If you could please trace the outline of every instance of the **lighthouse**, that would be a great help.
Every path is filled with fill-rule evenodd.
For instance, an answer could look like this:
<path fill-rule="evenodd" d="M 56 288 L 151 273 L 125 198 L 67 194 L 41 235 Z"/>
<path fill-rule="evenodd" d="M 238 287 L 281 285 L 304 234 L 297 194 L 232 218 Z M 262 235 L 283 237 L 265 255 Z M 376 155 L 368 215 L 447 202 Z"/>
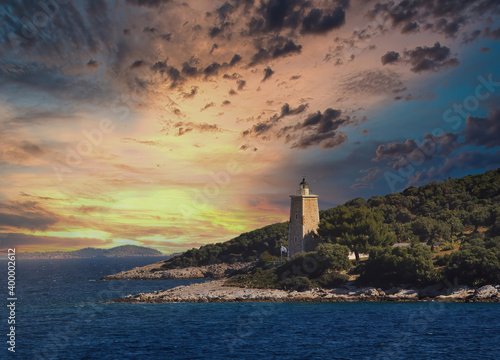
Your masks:
<path fill-rule="evenodd" d="M 288 259 L 302 252 L 315 250 L 318 238 L 317 231 L 319 224 L 319 219 L 318 196 L 311 193 L 307 181 L 303 178 L 295 195 L 290 195 L 291 200 L 290 213 L 289 233 L 288 240 Z"/>

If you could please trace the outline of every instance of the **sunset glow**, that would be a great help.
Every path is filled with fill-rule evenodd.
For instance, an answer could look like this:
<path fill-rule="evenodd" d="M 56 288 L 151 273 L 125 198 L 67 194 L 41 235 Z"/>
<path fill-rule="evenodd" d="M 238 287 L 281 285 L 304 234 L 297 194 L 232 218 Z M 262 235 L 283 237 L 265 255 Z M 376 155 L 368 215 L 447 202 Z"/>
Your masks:
<path fill-rule="evenodd" d="M 288 219 L 289 195 L 294 193 L 304 173 L 324 210 L 353 198 L 387 194 L 414 185 L 500 168 L 500 66 L 500 5 L 494 1 L 450 1 L 440 8 L 441 1 L 421 1 L 401 10 L 394 1 L 209 1 L 129 0 L 125 1 L 53 2 L 52 7 L 25 7 L 12 0 L 0 5 L 3 25 L 0 29 L 1 60 L 0 65 L 0 249 L 16 246 L 21 251 L 71 250 L 90 246 L 107 248 L 124 244 L 144 245 L 170 254 L 209 243 L 225 241 L 241 233 Z M 50 12 L 43 21 L 35 15 L 41 11 Z"/>

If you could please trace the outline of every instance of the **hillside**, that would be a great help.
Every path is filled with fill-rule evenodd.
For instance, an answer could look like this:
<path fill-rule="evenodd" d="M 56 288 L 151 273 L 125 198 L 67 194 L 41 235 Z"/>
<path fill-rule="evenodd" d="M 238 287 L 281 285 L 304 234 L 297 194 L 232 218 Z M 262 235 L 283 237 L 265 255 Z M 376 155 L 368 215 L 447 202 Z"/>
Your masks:
<path fill-rule="evenodd" d="M 18 254 L 18 257 L 24 259 L 47 259 L 70 258 L 85 258 L 108 257 L 142 257 L 167 256 L 157 250 L 145 247 L 133 245 L 124 245 L 108 249 L 94 248 L 90 247 L 68 252 L 59 251 L 49 252 L 27 252 Z"/>
<path fill-rule="evenodd" d="M 426 242 L 432 247 L 438 244 L 464 241 L 466 236 L 478 230 L 490 229 L 485 236 L 491 237 L 500 236 L 500 169 L 483 174 L 468 176 L 458 179 L 448 179 L 441 183 L 434 182 L 418 188 L 409 186 L 404 192 L 372 197 L 368 201 L 361 198 L 354 199 L 334 208 L 320 212 L 321 225 L 320 233 L 325 238 L 331 238 L 326 242 L 335 242 L 335 238 L 341 238 L 342 233 L 349 230 L 340 226 L 357 214 L 379 223 L 380 229 L 386 236 L 384 245 L 389 245 L 395 242 L 404 243 Z M 280 255 L 280 244 L 287 245 L 288 222 L 270 225 L 241 235 L 226 242 L 206 245 L 196 249 L 192 249 L 165 262 L 162 268 L 167 269 L 223 263 L 233 263 L 241 261 L 255 261 L 263 256 L 278 260 Z M 359 249 L 342 241 L 337 242 L 349 246 L 352 251 L 360 250 L 369 251 L 369 246 Z M 477 234 L 485 235 L 484 231 Z"/>

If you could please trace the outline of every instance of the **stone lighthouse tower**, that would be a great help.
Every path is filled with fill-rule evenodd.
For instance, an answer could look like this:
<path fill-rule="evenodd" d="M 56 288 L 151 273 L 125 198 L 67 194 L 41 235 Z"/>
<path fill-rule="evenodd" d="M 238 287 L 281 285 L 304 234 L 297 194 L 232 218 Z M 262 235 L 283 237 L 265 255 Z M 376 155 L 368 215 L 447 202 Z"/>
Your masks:
<path fill-rule="evenodd" d="M 291 258 L 297 254 L 306 251 L 313 251 L 317 244 L 317 229 L 319 225 L 319 219 L 318 196 L 310 193 L 309 186 L 304 177 L 299 188 L 295 195 L 291 195 L 290 218 L 288 242 L 288 258 Z"/>

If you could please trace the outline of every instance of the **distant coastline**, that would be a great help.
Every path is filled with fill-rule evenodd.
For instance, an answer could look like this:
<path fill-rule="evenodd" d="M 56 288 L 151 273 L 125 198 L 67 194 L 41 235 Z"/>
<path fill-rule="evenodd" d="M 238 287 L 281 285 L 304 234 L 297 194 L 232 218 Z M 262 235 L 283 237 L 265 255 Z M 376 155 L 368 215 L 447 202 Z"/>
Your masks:
<path fill-rule="evenodd" d="M 40 252 L 33 252 L 17 253 L 17 259 L 64 259 L 87 258 L 110 258 L 133 257 L 161 257 L 165 260 L 178 254 L 167 255 L 155 249 L 133 245 L 124 245 L 108 249 L 94 248 L 90 247 L 72 251 L 62 251 Z"/>

